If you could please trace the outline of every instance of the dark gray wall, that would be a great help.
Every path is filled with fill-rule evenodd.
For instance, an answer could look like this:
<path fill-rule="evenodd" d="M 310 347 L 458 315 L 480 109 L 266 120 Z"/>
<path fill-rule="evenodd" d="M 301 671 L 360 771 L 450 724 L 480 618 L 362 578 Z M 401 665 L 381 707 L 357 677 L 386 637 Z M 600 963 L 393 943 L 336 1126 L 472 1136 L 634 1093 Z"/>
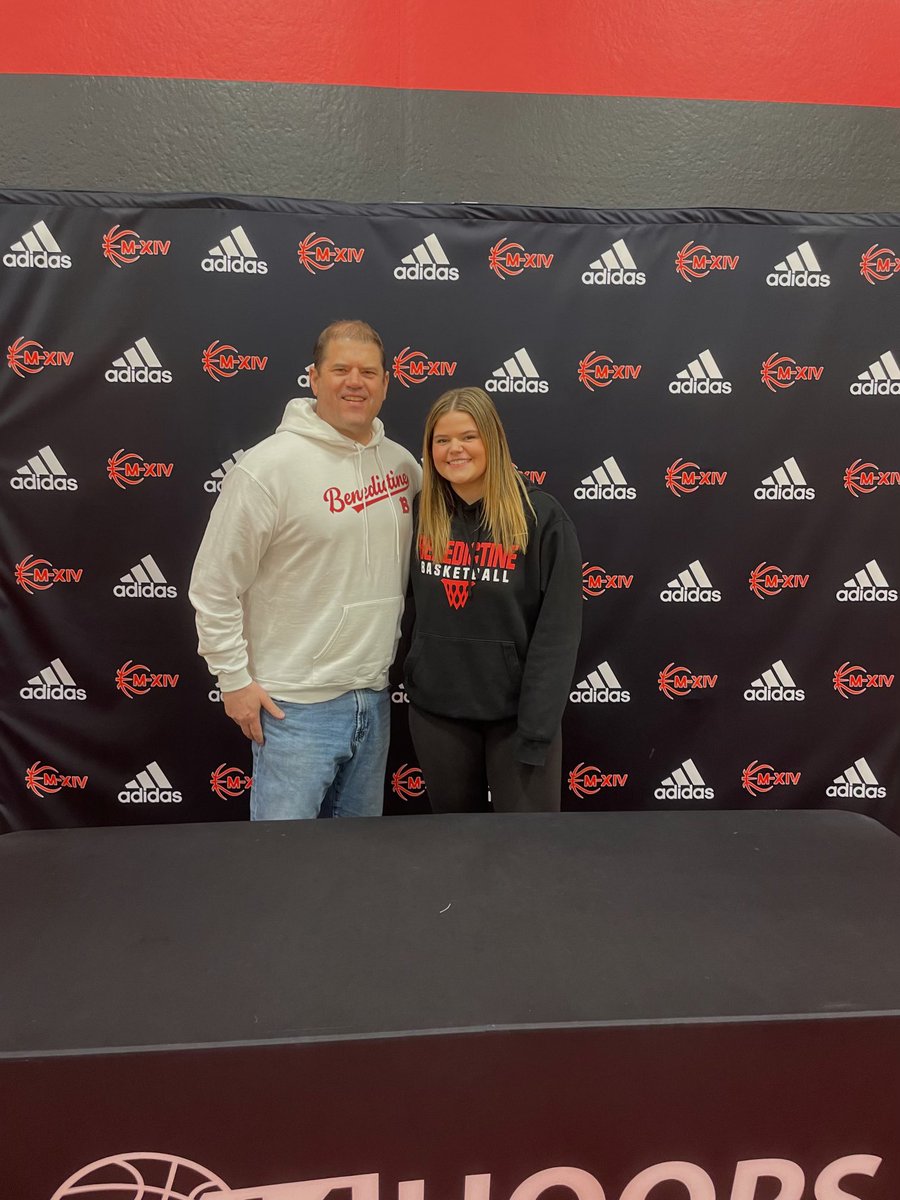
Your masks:
<path fill-rule="evenodd" d="M 589 207 L 725 206 L 834 211 L 896 210 L 900 205 L 900 110 L 840 106 L 409 91 L 383 89 L 78 76 L 0 75 L 0 110 L 4 115 L 4 146 L 0 151 L 0 186 L 98 190 L 254 193 L 361 201 L 398 200 L 498 202 Z"/>

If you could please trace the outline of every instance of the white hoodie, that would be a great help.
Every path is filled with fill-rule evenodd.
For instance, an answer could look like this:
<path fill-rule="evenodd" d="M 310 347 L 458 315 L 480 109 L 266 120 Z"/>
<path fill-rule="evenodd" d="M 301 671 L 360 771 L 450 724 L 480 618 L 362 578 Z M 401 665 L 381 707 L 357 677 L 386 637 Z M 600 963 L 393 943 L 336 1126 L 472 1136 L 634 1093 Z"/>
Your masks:
<path fill-rule="evenodd" d="M 193 568 L 189 594 L 196 611 L 200 651 L 223 691 L 237 690 L 255 680 L 275 699 L 306 703 L 328 700 L 355 688 L 383 689 L 396 648 L 408 574 L 413 498 L 421 484 L 421 469 L 407 449 L 385 438 L 383 423 L 375 419 L 371 441 L 365 446 L 343 435 L 316 415 L 313 400 L 292 399 L 275 433 L 248 451 L 225 477 Z"/>

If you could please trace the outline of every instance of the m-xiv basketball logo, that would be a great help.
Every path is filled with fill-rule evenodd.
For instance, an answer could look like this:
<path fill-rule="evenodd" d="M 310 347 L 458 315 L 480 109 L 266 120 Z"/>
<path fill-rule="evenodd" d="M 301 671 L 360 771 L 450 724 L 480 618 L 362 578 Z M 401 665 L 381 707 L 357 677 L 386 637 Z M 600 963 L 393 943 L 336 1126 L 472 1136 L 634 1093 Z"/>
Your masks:
<path fill-rule="evenodd" d="M 432 377 L 445 378 L 454 376 L 457 366 L 457 361 L 433 360 L 423 351 L 406 346 L 395 356 L 392 366 L 394 377 L 406 388 L 419 384 Z"/>
<path fill-rule="evenodd" d="M 265 371 L 269 356 L 248 355 L 239 353 L 234 346 L 220 343 L 215 339 L 202 353 L 201 360 L 202 368 L 214 381 L 235 376 L 240 371 Z"/>
<path fill-rule="evenodd" d="M 691 461 L 687 462 L 678 458 L 665 470 L 665 487 L 678 497 L 695 492 L 701 487 L 712 486 L 720 486 L 725 483 L 728 472 L 702 469 L 696 463 Z"/>
<path fill-rule="evenodd" d="M 805 588 L 809 581 L 809 574 L 786 573 L 779 567 L 770 565 L 763 561 L 751 571 L 748 582 L 749 588 L 758 598 L 765 599 L 786 590 Z"/>
<path fill-rule="evenodd" d="M 237 798 L 252 787 L 253 778 L 238 768 L 229 767 L 223 762 L 213 770 L 210 776 L 210 790 L 221 799 L 226 800 Z"/>
<path fill-rule="evenodd" d="M 634 575 L 610 574 L 601 567 L 584 562 L 582 566 L 582 584 L 583 596 L 587 599 L 599 596 L 611 590 L 626 590 L 631 588 L 634 579 Z"/>
<path fill-rule="evenodd" d="M 900 272 L 900 258 L 895 254 L 894 250 L 886 247 L 879 247 L 877 242 L 862 254 L 859 265 L 862 278 L 872 285 L 889 280 Z"/>
<path fill-rule="evenodd" d="M 503 279 L 521 274 L 525 269 L 546 269 L 552 265 L 554 254 L 537 253 L 526 251 L 522 244 L 502 238 L 489 250 L 488 265 L 498 278 Z"/>
<path fill-rule="evenodd" d="M 843 698 L 847 699 L 862 695 L 871 688 L 881 689 L 892 688 L 895 678 L 894 674 L 875 674 L 858 665 L 851 665 L 849 661 L 845 661 L 835 671 L 833 675 L 833 688 Z"/>
<path fill-rule="evenodd" d="M 900 471 L 895 470 L 885 471 L 879 469 L 874 463 L 857 459 L 845 469 L 843 479 L 843 486 L 854 497 L 874 492 L 878 488 L 888 486 L 900 486 Z"/>
<path fill-rule="evenodd" d="M 127 660 L 117 669 L 115 681 L 117 689 L 130 699 L 139 696 L 146 695 L 151 689 L 172 688 L 177 686 L 180 675 L 152 672 L 146 665 Z"/>
<path fill-rule="evenodd" d="M 662 669 L 658 677 L 658 689 L 669 699 L 683 698 L 691 695 L 698 690 L 710 690 L 716 687 L 718 679 L 718 674 L 713 675 L 705 674 L 695 674 L 687 667 L 670 662 L 667 666 Z"/>
<path fill-rule="evenodd" d="M 743 769 L 741 779 L 741 786 L 752 796 L 771 791 L 773 787 L 788 786 L 795 786 L 799 784 L 802 772 L 778 771 L 769 764 L 753 760 Z"/>
<path fill-rule="evenodd" d="M 333 240 L 325 235 L 318 235 L 313 231 L 298 243 L 298 261 L 311 274 L 331 270 L 335 265 L 342 264 L 352 265 L 361 263 L 365 253 L 365 247 L 338 247 Z"/>
<path fill-rule="evenodd" d="M 762 363 L 760 371 L 761 380 L 771 392 L 791 387 L 799 381 L 819 381 L 824 373 L 824 366 L 804 365 L 799 364 L 791 357 L 774 352 Z"/>
<path fill-rule="evenodd" d="M 25 776 L 26 787 L 36 795 L 41 796 L 58 792 L 63 788 L 82 790 L 86 788 L 89 777 L 64 774 L 58 771 L 55 767 L 43 764 L 38 760 L 27 769 Z"/>
<path fill-rule="evenodd" d="M 714 271 L 735 270 L 740 262 L 740 255 L 715 254 L 708 246 L 689 241 L 676 253 L 675 266 L 676 271 L 685 281 L 690 282 L 704 278 Z"/>
<path fill-rule="evenodd" d="M 146 256 L 167 256 L 171 247 L 171 240 L 145 239 L 131 229 L 123 229 L 118 225 L 114 225 L 102 236 L 102 255 L 117 268 L 131 264 Z"/>
<path fill-rule="evenodd" d="M 616 381 L 633 381 L 639 378 L 642 368 L 642 364 L 618 364 L 609 356 L 592 350 L 578 363 L 578 380 L 590 391 L 606 387 Z"/>
<path fill-rule="evenodd" d="M 83 568 L 55 568 L 48 560 L 35 558 L 31 555 L 26 555 L 14 568 L 15 582 L 28 594 L 49 589 L 56 584 L 80 584 L 83 574 Z"/>
<path fill-rule="evenodd" d="M 71 367 L 75 352 L 56 349 L 45 349 L 42 344 L 34 340 L 27 340 L 21 336 L 7 348 L 7 364 L 14 373 L 21 378 L 39 373 L 48 367 Z"/>
<path fill-rule="evenodd" d="M 404 763 L 391 775 L 391 790 L 401 799 L 406 801 L 417 798 L 425 794 L 426 790 L 424 778 L 419 767 Z"/>
<path fill-rule="evenodd" d="M 579 798 L 585 798 L 596 795 L 604 789 L 625 787 L 628 779 L 628 773 L 616 774 L 604 772 L 598 767 L 580 762 L 568 773 L 568 789 Z"/>
<path fill-rule="evenodd" d="M 173 470 L 174 463 L 146 462 L 138 452 L 127 452 L 121 447 L 107 462 L 107 473 L 109 478 L 121 489 L 144 482 L 147 478 L 169 478 Z"/>

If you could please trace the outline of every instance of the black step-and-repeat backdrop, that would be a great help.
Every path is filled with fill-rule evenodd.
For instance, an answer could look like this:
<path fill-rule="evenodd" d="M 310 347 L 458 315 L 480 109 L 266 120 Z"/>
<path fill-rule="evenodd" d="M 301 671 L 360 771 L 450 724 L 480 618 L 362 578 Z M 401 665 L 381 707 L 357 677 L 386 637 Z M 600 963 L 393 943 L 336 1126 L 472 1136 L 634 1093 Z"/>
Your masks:
<path fill-rule="evenodd" d="M 383 414 L 390 435 L 418 451 L 426 408 L 448 385 L 481 384 L 496 398 L 519 470 L 558 497 L 576 522 L 584 558 L 584 634 L 565 722 L 563 795 L 568 808 L 835 807 L 861 810 L 900 830 L 900 536 L 900 217 L 892 214 L 821 215 L 725 210 L 616 212 L 415 205 L 350 205 L 261 198 L 0 193 L 0 454 L 3 677 L 0 689 L 0 818 L 7 827 L 246 818 L 251 757 L 247 743 L 227 719 L 197 646 L 186 591 L 193 556 L 223 477 L 245 450 L 273 430 L 289 397 L 307 394 L 311 347 L 318 330 L 334 317 L 363 316 L 383 333 L 392 379 Z M 389 813 L 427 811 L 427 794 L 406 733 L 404 691 L 393 685 L 395 726 L 385 795 Z"/>

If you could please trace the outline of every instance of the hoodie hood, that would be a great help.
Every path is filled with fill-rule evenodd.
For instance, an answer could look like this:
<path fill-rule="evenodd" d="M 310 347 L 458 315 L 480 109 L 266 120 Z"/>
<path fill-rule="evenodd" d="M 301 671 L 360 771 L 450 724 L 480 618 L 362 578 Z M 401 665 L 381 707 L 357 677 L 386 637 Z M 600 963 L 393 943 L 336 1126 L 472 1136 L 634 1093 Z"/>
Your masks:
<path fill-rule="evenodd" d="M 314 398 L 301 397 L 290 400 L 286 406 L 281 422 L 276 429 L 276 433 L 287 432 L 337 448 L 342 448 L 348 453 L 368 450 L 382 443 L 385 437 L 384 426 L 379 418 L 375 418 L 372 427 L 372 437 L 368 443 L 360 443 L 339 432 L 316 414 L 316 402 Z"/>
<path fill-rule="evenodd" d="M 373 422 L 371 439 L 364 444 L 344 435 L 316 415 L 315 399 L 295 398 L 288 402 L 281 422 L 275 434 L 287 432 L 327 446 L 333 451 L 353 459 L 356 486 L 361 494 L 365 492 L 368 481 L 366 476 L 372 469 L 372 465 L 363 466 L 364 455 L 371 453 L 375 471 L 384 479 L 385 469 L 381 453 L 385 439 L 383 423 L 377 417 Z M 370 574 L 372 554 L 368 505 L 362 508 L 363 515 L 364 557 L 366 574 Z M 393 518 L 395 539 L 394 552 L 398 561 L 403 557 L 399 520 L 392 504 L 390 510 Z M 375 479 L 374 472 L 369 478 Z"/>

